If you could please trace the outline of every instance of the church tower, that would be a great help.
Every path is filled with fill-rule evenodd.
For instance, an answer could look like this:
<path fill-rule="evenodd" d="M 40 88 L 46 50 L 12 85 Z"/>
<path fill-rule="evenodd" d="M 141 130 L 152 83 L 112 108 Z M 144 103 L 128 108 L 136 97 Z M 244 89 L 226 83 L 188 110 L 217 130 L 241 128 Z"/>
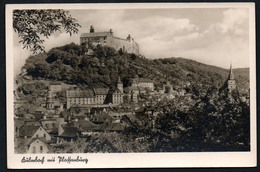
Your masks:
<path fill-rule="evenodd" d="M 123 84 L 119 76 L 118 78 L 117 87 L 121 92 L 122 94 L 123 92 Z"/>
<path fill-rule="evenodd" d="M 50 88 L 48 91 L 46 105 L 47 109 L 53 109 L 54 107 L 54 103 L 52 95 L 52 91 L 51 93 Z"/>
<path fill-rule="evenodd" d="M 236 90 L 236 83 L 233 71 L 232 67 L 232 63 L 230 66 L 230 70 L 229 77 L 227 83 L 228 88 L 229 92 L 232 92 L 235 88 Z"/>

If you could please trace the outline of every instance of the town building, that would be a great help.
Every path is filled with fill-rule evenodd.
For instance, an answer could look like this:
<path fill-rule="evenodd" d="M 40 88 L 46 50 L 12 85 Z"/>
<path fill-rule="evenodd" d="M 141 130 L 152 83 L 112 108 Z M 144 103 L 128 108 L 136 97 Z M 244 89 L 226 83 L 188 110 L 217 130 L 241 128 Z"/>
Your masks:
<path fill-rule="evenodd" d="M 65 141 L 68 142 L 74 142 L 80 135 L 80 131 L 77 127 L 65 125 L 59 125 L 58 130 L 57 143 L 61 143 Z"/>
<path fill-rule="evenodd" d="M 33 135 L 32 138 L 42 138 L 48 141 L 52 140 L 51 139 L 51 136 L 49 134 L 44 128 L 40 126 Z"/>
<path fill-rule="evenodd" d="M 21 127 L 19 132 L 19 136 L 22 138 L 43 138 L 48 141 L 52 140 L 51 139 L 51 137 L 45 129 L 41 126 L 27 125 L 25 125 Z"/>
<path fill-rule="evenodd" d="M 62 86 L 61 82 L 60 82 L 54 81 L 56 82 L 50 82 L 49 85 L 49 90 L 52 92 L 58 92 L 62 91 Z"/>
<path fill-rule="evenodd" d="M 65 118 L 43 118 L 45 119 L 41 119 L 40 122 L 42 127 L 49 133 L 55 129 L 57 129 L 59 124 L 62 123 L 60 124 L 65 124 L 64 119 Z"/>
<path fill-rule="evenodd" d="M 153 92 L 154 90 L 154 81 L 151 80 L 147 78 L 141 78 L 137 77 L 133 79 L 133 83 L 132 86 L 135 87 L 143 88 L 148 89 L 148 90 Z"/>
<path fill-rule="evenodd" d="M 49 151 L 48 145 L 48 141 L 44 140 L 46 139 L 39 138 L 35 138 L 31 140 L 28 145 L 29 147 L 28 151 L 26 152 L 28 153 L 35 154 L 44 153 L 48 153 Z"/>
<path fill-rule="evenodd" d="M 105 88 L 98 88 L 82 90 L 77 88 L 78 89 L 68 90 L 66 92 L 66 99 L 67 109 L 69 109 L 72 107 L 86 107 L 89 105 L 99 105 L 104 104 L 108 93 L 109 89 Z"/>
<path fill-rule="evenodd" d="M 95 32 L 95 30 L 93 26 L 90 26 L 90 33 L 85 33 L 81 34 L 80 39 L 80 43 L 81 45 L 84 44 L 88 47 L 86 48 L 91 48 L 91 46 L 94 46 L 99 45 L 111 47 L 116 49 L 117 51 L 121 49 L 123 52 L 132 53 L 138 55 L 139 53 L 139 46 L 134 40 L 129 33 L 128 37 L 125 39 L 114 36 L 112 29 L 109 30 L 111 31 L 103 32 Z"/>
<path fill-rule="evenodd" d="M 123 88 L 123 84 L 119 76 L 117 84 L 117 88 L 112 94 L 112 103 L 116 105 L 123 103 L 123 95 L 124 97 Z"/>

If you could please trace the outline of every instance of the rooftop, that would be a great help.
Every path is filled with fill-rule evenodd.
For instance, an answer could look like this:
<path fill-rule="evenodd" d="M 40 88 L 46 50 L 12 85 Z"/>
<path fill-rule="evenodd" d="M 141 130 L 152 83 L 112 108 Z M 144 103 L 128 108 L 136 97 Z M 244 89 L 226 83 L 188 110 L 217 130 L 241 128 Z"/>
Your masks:
<path fill-rule="evenodd" d="M 80 97 L 85 98 L 83 97 L 90 98 L 94 98 L 94 93 L 91 89 L 85 90 L 76 89 L 74 90 L 67 90 L 66 93 L 67 97 L 71 98 Z"/>
<path fill-rule="evenodd" d="M 101 125 L 97 128 L 96 129 L 96 130 L 109 131 L 122 131 L 124 127 L 123 126 L 121 123 L 108 123 L 110 124 L 105 123 Z"/>
<path fill-rule="evenodd" d="M 107 88 L 95 88 L 93 89 L 95 94 L 104 95 L 108 94 L 109 89 Z"/>
<path fill-rule="evenodd" d="M 87 33 L 82 33 L 80 37 L 103 37 L 112 36 L 110 32 L 109 31 L 107 32 L 101 32 Z"/>
<path fill-rule="evenodd" d="M 59 136 L 64 137 L 77 137 L 77 133 L 79 132 L 78 128 L 73 126 L 65 126 L 64 128 L 63 126 L 64 132 Z"/>
<path fill-rule="evenodd" d="M 25 125 L 21 127 L 20 130 L 19 135 L 22 136 L 32 137 L 35 133 L 40 127 L 41 126 L 26 125 Z"/>

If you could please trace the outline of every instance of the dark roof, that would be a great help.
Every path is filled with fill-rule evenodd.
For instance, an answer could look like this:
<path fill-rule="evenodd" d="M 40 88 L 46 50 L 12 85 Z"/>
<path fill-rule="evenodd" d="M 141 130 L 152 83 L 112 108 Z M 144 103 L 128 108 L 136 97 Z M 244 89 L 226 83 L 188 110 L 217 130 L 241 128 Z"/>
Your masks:
<path fill-rule="evenodd" d="M 35 133 L 40 127 L 41 126 L 26 125 L 25 125 L 21 127 L 20 130 L 19 135 L 22 136 L 32 137 Z"/>
<path fill-rule="evenodd" d="M 97 113 L 92 117 L 96 120 L 93 121 L 105 122 L 107 120 L 112 120 L 112 117 L 110 116 L 106 113 Z"/>
<path fill-rule="evenodd" d="M 110 32 L 96 32 L 92 33 L 82 33 L 80 37 L 103 37 L 112 36 Z"/>
<path fill-rule="evenodd" d="M 86 98 L 84 97 L 89 98 L 94 98 L 94 92 L 91 90 L 90 89 L 86 90 L 74 89 L 76 90 L 67 90 L 66 92 L 66 96 L 70 98 Z"/>
<path fill-rule="evenodd" d="M 48 132 L 49 134 L 56 135 L 58 134 L 58 127 L 54 127 L 56 128 L 52 128 L 51 131 Z"/>
<path fill-rule="evenodd" d="M 77 137 L 77 135 L 79 131 L 77 127 L 69 126 L 65 126 L 64 128 L 63 126 L 64 132 L 59 136 L 64 137 Z"/>
<path fill-rule="evenodd" d="M 122 92 L 118 89 L 117 89 L 112 93 L 115 94 L 122 94 Z"/>
<path fill-rule="evenodd" d="M 40 126 L 41 126 L 41 123 L 39 121 L 31 120 L 27 120 L 23 122 L 25 123 L 23 124 L 27 125 Z"/>
<path fill-rule="evenodd" d="M 25 122 L 25 120 L 23 119 L 16 119 L 15 117 L 14 121 L 14 125 L 19 128 L 23 126 Z"/>
<path fill-rule="evenodd" d="M 109 90 L 108 88 L 95 88 L 93 89 L 95 94 L 103 95 L 107 95 Z"/>
<path fill-rule="evenodd" d="M 94 127 L 95 127 L 97 126 L 93 123 L 89 121 L 85 120 L 79 120 L 81 121 L 73 122 L 74 127 L 76 127 L 82 130 L 86 130 L 90 129 Z"/>
<path fill-rule="evenodd" d="M 95 130 L 108 131 L 122 131 L 124 127 L 123 126 L 121 123 L 107 123 L 109 124 L 105 123 L 103 124 L 102 124 Z"/>

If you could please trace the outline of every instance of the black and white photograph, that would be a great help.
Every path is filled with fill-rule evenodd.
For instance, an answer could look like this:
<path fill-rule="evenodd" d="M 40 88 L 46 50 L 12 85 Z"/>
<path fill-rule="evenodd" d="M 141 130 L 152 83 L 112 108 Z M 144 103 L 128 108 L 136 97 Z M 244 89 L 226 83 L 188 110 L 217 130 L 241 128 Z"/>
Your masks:
<path fill-rule="evenodd" d="M 7 87 L 7 111 L 8 167 L 13 168 L 65 168 L 142 167 L 205 167 L 256 166 L 256 128 L 255 15 L 253 3 L 239 3 L 227 4 L 223 3 L 185 4 L 134 4 L 47 4 L 7 5 L 6 9 Z M 198 163 L 198 159 L 206 160 Z"/>

